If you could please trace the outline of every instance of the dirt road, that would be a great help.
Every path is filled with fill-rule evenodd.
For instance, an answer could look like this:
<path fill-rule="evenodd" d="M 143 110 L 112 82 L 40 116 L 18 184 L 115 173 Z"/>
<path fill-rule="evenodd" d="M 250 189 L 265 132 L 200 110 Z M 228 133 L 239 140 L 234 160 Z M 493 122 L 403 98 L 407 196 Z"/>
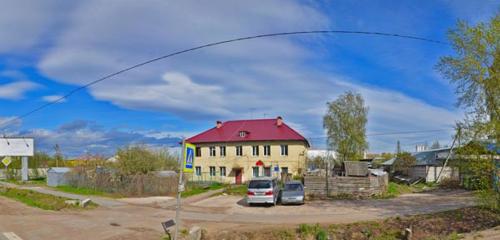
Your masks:
<path fill-rule="evenodd" d="M 293 225 L 301 223 L 343 223 L 384 218 L 391 216 L 435 212 L 475 205 L 471 193 L 460 191 L 438 192 L 406 195 L 389 200 L 331 201 L 314 201 L 302 206 L 254 207 L 246 207 L 241 198 L 229 196 L 219 196 L 192 203 L 184 207 L 182 212 L 183 226 L 198 225 L 213 231 L 232 228 L 232 227 L 251 228 L 263 223 L 284 225 L 288 224 Z M 111 207 L 99 207 L 93 210 L 69 211 L 54 212 L 28 207 L 20 203 L 0 197 L 0 232 L 14 232 L 23 239 L 160 239 L 163 234 L 160 222 L 172 218 L 176 212 L 170 207 L 166 208 L 125 204 Z"/>

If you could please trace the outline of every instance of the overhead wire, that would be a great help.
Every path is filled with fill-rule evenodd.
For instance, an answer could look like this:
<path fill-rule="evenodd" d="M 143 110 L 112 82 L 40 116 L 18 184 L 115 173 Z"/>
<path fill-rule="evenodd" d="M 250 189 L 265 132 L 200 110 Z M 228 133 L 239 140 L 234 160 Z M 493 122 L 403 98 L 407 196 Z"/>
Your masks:
<path fill-rule="evenodd" d="M 445 45 L 451 45 L 446 42 L 423 37 L 401 34 L 370 31 L 358 31 L 336 30 L 314 30 L 312 31 L 300 31 L 284 32 L 264 34 L 255 35 L 242 37 L 205 44 L 171 53 L 144 61 L 107 75 L 87 83 L 72 90 L 60 97 L 37 107 L 10 120 L 0 123 L 0 127 L 2 129 L 16 121 L 23 119 L 39 111 L 66 99 L 75 93 L 86 88 L 116 76 L 151 63 L 155 62 L 178 55 L 206 48 L 229 43 L 247 40 L 270 37 L 295 35 L 318 34 L 353 34 L 372 35 L 388 37 L 403 38 Z"/>

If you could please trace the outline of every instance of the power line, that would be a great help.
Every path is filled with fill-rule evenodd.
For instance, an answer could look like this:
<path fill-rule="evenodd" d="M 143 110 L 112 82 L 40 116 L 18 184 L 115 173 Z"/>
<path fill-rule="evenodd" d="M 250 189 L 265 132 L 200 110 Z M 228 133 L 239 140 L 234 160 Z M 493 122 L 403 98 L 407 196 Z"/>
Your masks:
<path fill-rule="evenodd" d="M 254 39 L 270 37 L 295 35 L 318 34 L 350 34 L 373 35 L 389 37 L 403 38 L 440 44 L 447 45 L 451 44 L 442 41 L 426 38 L 415 36 L 401 34 L 367 31 L 356 31 L 334 30 L 315 30 L 313 31 L 301 31 L 285 32 L 265 34 L 256 35 L 237 38 L 226 40 L 205 44 L 171 53 L 142 62 L 125 68 L 116 72 L 104 76 L 74 89 L 62 96 L 52 101 L 48 102 L 25 113 L 13 119 L 0 124 L 0 127 L 3 128 L 9 125 L 16 120 L 20 120 L 32 114 L 57 103 L 69 97 L 75 93 L 88 87 L 118 75 L 154 62 L 178 55 L 185 53 L 219 45 L 235 42 Z"/>
<path fill-rule="evenodd" d="M 446 128 L 448 129 L 443 129 L 425 130 L 419 130 L 409 131 L 391 132 L 387 132 L 371 133 L 365 135 L 367 136 L 378 136 L 397 135 L 416 134 L 421 133 L 438 132 L 449 131 L 454 129 L 452 128 Z M 325 139 L 329 137 L 327 136 L 321 136 L 317 137 L 311 137 L 308 139 Z"/>

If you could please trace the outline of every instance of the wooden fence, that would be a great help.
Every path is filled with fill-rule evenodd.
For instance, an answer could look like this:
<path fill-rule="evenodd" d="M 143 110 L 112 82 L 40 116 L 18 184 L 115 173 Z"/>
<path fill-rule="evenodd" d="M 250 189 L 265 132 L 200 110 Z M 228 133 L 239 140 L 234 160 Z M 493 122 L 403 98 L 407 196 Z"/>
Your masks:
<path fill-rule="evenodd" d="M 361 196 L 365 197 L 368 196 L 377 195 L 387 191 L 388 181 L 388 174 L 381 176 L 353 177 L 344 177 L 336 176 L 328 178 L 328 196 L 346 195 Z M 325 177 L 321 176 L 305 176 L 304 181 L 306 189 L 306 195 L 313 197 L 323 197 L 327 196 L 327 186 Z"/>

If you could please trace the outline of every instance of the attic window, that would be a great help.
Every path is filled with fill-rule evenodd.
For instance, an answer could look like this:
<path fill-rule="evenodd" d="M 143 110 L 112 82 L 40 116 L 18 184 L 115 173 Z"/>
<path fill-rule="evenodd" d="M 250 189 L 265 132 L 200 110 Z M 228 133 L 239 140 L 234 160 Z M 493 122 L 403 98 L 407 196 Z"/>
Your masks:
<path fill-rule="evenodd" d="M 240 131 L 239 134 L 240 137 L 243 138 L 246 136 L 247 132 L 245 131 Z"/>

